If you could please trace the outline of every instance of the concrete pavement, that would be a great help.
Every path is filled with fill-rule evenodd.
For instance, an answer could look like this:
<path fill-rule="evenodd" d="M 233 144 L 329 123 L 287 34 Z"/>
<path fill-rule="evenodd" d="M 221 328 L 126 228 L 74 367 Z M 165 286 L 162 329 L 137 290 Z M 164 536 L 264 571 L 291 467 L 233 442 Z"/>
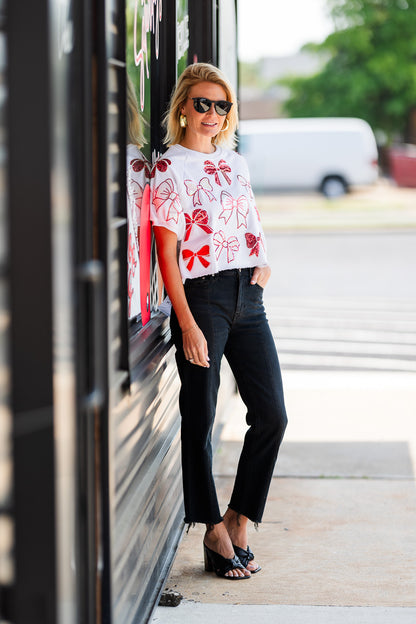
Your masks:
<path fill-rule="evenodd" d="M 408 624 L 416 622 L 416 377 L 413 373 L 377 371 L 326 371 L 282 370 L 289 423 L 272 484 L 264 518 L 258 532 L 250 528 L 249 543 L 263 569 L 247 581 L 230 582 L 204 572 L 202 544 L 204 527 L 198 525 L 183 537 L 166 587 L 182 594 L 184 598 L 178 607 L 157 607 L 151 624 L 188 624 L 258 622 L 265 624 Z M 335 230 L 377 228 L 416 228 L 416 189 L 395 189 L 384 180 L 379 185 L 331 203 L 317 195 L 300 198 L 294 195 L 257 198 L 265 230 Z M 236 396 L 222 425 L 214 465 L 219 496 L 224 511 L 228 502 L 245 428 L 244 407 Z"/>
<path fill-rule="evenodd" d="M 230 582 L 203 572 L 202 541 L 204 527 L 198 526 L 183 537 L 167 586 L 185 596 L 177 608 L 157 607 L 152 624 L 223 622 L 239 622 L 244 618 L 289 624 L 318 622 L 366 624 L 405 624 L 416 621 L 416 378 L 414 374 L 359 372 L 286 371 L 284 378 L 289 425 L 272 485 L 263 522 L 258 532 L 251 530 L 249 542 L 264 570 L 245 582 Z M 243 406 L 237 397 L 224 424 L 215 459 L 215 473 L 221 502 L 225 509 L 232 486 L 236 463 L 245 429 Z"/>
<path fill-rule="evenodd" d="M 164 613 L 161 606 L 157 611 L 153 622 L 159 624 L 167 623 L 172 624 L 206 624 L 210 623 L 221 624 L 240 624 L 249 622 L 259 624 L 415 624 L 415 609 L 409 608 L 390 608 L 324 607 L 273 606 L 267 605 L 262 606 L 254 605 L 212 605 L 190 602 L 184 602 L 179 608 L 171 609 L 171 613 Z"/>

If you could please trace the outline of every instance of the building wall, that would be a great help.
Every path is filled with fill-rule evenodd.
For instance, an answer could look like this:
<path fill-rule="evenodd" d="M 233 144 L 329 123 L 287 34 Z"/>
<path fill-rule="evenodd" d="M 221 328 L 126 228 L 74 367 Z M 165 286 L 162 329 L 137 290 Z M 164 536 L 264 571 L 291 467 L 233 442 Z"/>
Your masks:
<path fill-rule="evenodd" d="M 161 119 L 177 76 L 191 60 L 219 62 L 236 77 L 235 3 L 210 0 L 105 0 L 42 0 L 38 2 L 6 0 L 0 3 L 0 46 L 7 40 L 7 66 L 0 66 L 0 160 L 6 171 L 0 175 L 0 241 L 0 301 L 1 307 L 0 362 L 0 466 L 6 470 L 0 481 L 0 552 L 1 618 L 15 624 L 43 624 L 142 623 L 150 618 L 183 528 L 178 399 L 179 385 L 169 330 L 169 318 L 158 308 L 163 295 L 148 220 L 141 221 L 139 237 L 150 234 L 148 251 L 143 240 L 139 250 L 140 304 L 135 314 L 128 314 L 128 256 L 129 224 L 126 179 L 126 74 L 133 82 L 145 140 L 142 150 L 149 162 L 164 149 Z M 234 388 L 226 369 L 219 410 Z M 144 176 L 142 191 L 145 198 L 149 179 Z"/>

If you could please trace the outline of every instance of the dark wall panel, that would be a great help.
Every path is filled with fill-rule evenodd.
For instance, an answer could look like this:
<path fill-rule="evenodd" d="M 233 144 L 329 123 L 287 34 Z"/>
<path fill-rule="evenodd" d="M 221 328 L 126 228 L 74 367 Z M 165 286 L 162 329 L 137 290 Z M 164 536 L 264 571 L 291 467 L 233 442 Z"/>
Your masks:
<path fill-rule="evenodd" d="M 44 624 L 55 622 L 56 591 L 55 548 L 55 511 L 54 468 L 52 314 L 50 155 L 50 93 L 48 7 L 46 0 L 34 3 L 28 0 L 7 4 L 8 54 L 8 80 L 9 92 L 8 111 L 9 199 L 10 231 L 11 393 L 14 427 L 14 496 L 16 581 L 14 597 L 14 620 L 19 623 Z"/>
<path fill-rule="evenodd" d="M 178 540 L 183 518 L 180 461 L 179 421 L 177 394 L 178 383 L 173 352 L 157 340 L 155 347 L 143 361 L 140 373 L 135 381 L 133 394 L 114 412 L 112 433 L 116 463 L 114 478 L 115 513 L 113 557 L 114 621 L 130 623 L 145 621 L 155 602 Z"/>

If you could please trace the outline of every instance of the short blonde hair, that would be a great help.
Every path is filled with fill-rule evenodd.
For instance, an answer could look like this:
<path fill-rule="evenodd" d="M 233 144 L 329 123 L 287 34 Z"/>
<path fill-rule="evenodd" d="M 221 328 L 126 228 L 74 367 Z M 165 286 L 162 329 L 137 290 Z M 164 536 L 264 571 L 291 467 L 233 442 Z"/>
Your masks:
<path fill-rule="evenodd" d="M 228 121 L 228 126 L 226 130 L 219 132 L 216 136 L 212 138 L 212 143 L 216 145 L 233 148 L 237 142 L 235 134 L 238 124 L 238 115 L 236 95 L 231 85 L 222 72 L 216 67 L 207 63 L 194 63 L 186 68 L 179 78 L 172 94 L 168 111 L 165 116 L 163 122 L 166 128 L 166 135 L 164 142 L 170 146 L 181 142 L 185 134 L 186 129 L 181 127 L 179 120 L 181 109 L 187 99 L 190 89 L 195 85 L 201 82 L 211 82 L 220 85 L 225 91 L 227 100 L 234 104 L 226 117 Z"/>

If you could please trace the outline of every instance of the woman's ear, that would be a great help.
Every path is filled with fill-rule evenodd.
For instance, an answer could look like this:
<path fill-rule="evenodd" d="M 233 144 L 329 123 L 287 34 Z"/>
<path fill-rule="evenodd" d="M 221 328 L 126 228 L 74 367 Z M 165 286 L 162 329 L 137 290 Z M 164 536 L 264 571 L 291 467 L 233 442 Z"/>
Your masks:
<path fill-rule="evenodd" d="M 183 100 L 181 104 L 180 112 L 185 115 L 186 113 L 186 107 L 188 99 L 188 95 L 187 93 Z"/>

